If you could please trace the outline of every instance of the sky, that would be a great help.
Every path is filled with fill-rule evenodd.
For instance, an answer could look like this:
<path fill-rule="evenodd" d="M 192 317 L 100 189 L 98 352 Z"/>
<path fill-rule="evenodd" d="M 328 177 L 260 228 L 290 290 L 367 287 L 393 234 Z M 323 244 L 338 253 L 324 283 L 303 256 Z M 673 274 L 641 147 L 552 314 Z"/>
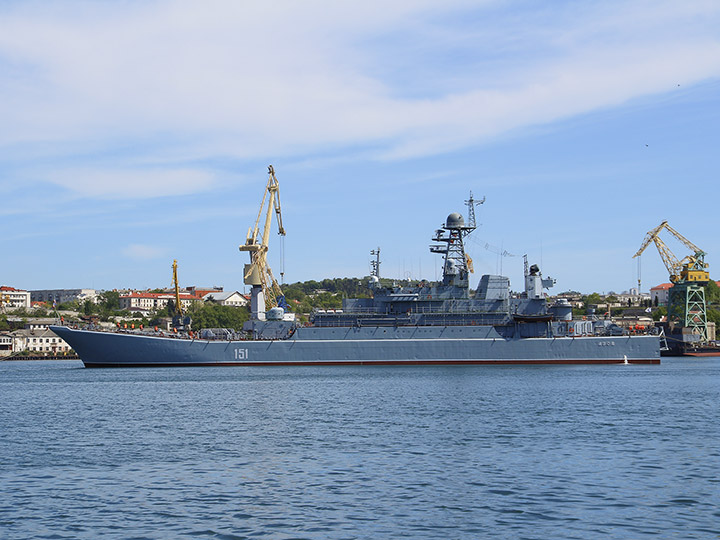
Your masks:
<path fill-rule="evenodd" d="M 347 3 L 327 0 L 258 2 L 227 0 L 189 1 L 6 1 L 0 2 L 0 284 L 28 290 L 60 288 L 150 288 L 171 286 L 173 260 L 177 258 L 180 284 L 243 290 L 242 268 L 249 254 L 237 250 L 257 216 L 271 163 L 278 177 L 285 237 L 271 233 L 269 261 L 275 275 L 285 283 L 369 275 L 370 251 L 380 247 L 383 277 L 436 280 L 442 261 L 427 250 L 434 232 L 452 211 L 466 215 L 469 193 L 486 202 L 476 207 L 478 227 L 466 241 L 475 269 L 473 288 L 482 274 L 504 273 L 515 291 L 522 289 L 523 255 L 558 282 L 550 292 L 623 292 L 640 283 L 644 292 L 669 278 L 653 245 L 639 259 L 632 259 L 647 232 L 664 220 L 706 252 L 711 276 L 720 280 L 716 215 L 720 193 L 720 3 L 713 0 L 539 1 L 451 0 Z M 662 237 L 679 259 L 690 252 L 668 235 Z"/>

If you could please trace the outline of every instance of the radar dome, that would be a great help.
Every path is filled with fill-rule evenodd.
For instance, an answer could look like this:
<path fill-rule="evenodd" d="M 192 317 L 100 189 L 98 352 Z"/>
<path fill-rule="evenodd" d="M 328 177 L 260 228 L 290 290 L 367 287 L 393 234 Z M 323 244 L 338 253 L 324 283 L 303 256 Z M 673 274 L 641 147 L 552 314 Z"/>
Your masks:
<path fill-rule="evenodd" d="M 446 228 L 459 228 L 465 225 L 463 217 L 458 213 L 455 212 L 450 214 L 447 218 L 446 223 Z"/>

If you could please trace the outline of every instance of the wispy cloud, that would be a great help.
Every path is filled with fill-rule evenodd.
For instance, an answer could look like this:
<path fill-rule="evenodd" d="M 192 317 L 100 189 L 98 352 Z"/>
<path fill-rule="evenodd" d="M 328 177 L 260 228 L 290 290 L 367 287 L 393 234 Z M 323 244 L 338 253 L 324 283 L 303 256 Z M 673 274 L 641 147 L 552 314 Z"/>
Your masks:
<path fill-rule="evenodd" d="M 165 257 L 167 253 L 167 249 L 160 247 L 143 244 L 130 244 L 122 250 L 123 255 L 131 259 L 140 260 L 150 260 Z"/>
<path fill-rule="evenodd" d="M 569 3 L 551 9 L 492 2 L 365 2 L 352 8 L 331 1 L 250 3 L 216 0 L 200 4 L 188 1 L 125 2 L 92 4 L 32 2 L 5 7 L 0 24 L 0 115 L 3 119 L 0 147 L 58 160 L 53 144 L 60 141 L 70 149 L 43 179 L 86 196 L 101 198 L 141 198 L 206 190 L 215 184 L 212 175 L 186 163 L 214 158 L 251 158 L 319 152 L 372 152 L 375 158 L 395 159 L 465 148 L 518 128 L 547 123 L 720 76 L 720 8 L 714 1 Z M 114 151 L 122 147 L 130 164 L 118 169 Z"/>
<path fill-rule="evenodd" d="M 213 183 L 213 177 L 206 171 L 182 169 L 141 169 L 137 168 L 121 170 L 85 169 L 80 168 L 49 172 L 46 177 L 49 182 L 62 186 L 83 196 L 108 199 L 128 199 L 162 197 L 189 194 L 207 190 Z"/>

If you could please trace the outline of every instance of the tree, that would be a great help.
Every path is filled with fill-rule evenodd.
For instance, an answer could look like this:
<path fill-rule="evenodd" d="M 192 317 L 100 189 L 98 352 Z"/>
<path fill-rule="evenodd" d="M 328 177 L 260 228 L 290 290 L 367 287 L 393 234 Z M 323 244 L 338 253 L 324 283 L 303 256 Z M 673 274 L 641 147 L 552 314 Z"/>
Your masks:
<path fill-rule="evenodd" d="M 667 315 L 667 308 L 663 306 L 661 306 L 652 311 L 652 317 L 654 321 L 658 321 L 663 317 Z"/>
<path fill-rule="evenodd" d="M 602 302 L 602 298 L 599 293 L 594 292 L 589 295 L 583 296 L 582 298 L 582 302 L 583 302 L 585 306 L 592 305 L 596 305 Z"/>
<path fill-rule="evenodd" d="M 289 285 L 291 286 L 284 287 L 283 291 L 285 295 L 286 301 L 297 300 L 301 302 L 305 299 L 307 295 L 299 286 L 295 285 Z"/>
<path fill-rule="evenodd" d="M 190 314 L 192 319 L 192 326 L 195 331 L 205 328 L 231 328 L 238 331 L 242 330 L 244 322 L 249 319 L 249 311 L 247 307 L 225 306 L 213 303 L 205 303 L 193 307 Z"/>
<path fill-rule="evenodd" d="M 720 288 L 714 280 L 710 280 L 705 287 L 705 292 L 706 300 L 707 304 L 716 304 L 720 303 Z"/>
<path fill-rule="evenodd" d="M 334 294 L 329 292 L 325 292 L 318 295 L 315 299 L 315 303 L 317 307 L 333 309 L 342 307 L 342 299 L 338 294 Z"/>
<path fill-rule="evenodd" d="M 105 291 L 100 294 L 100 303 L 101 307 L 108 311 L 120 310 L 120 305 L 119 301 L 120 293 L 116 291 Z"/>
<path fill-rule="evenodd" d="M 94 314 L 92 313 L 97 313 L 99 310 L 97 305 L 92 301 L 88 299 L 83 303 L 82 308 L 82 313 L 87 316 Z"/>
<path fill-rule="evenodd" d="M 716 324 L 716 328 L 720 326 L 720 310 L 716 309 L 708 308 L 706 312 L 707 320 L 709 322 L 713 322 Z"/>

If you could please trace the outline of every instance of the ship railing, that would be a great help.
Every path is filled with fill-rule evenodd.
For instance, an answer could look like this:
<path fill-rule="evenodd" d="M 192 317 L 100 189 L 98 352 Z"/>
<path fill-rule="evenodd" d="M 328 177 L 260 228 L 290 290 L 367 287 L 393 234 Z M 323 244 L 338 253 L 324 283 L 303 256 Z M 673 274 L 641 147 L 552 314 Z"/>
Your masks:
<path fill-rule="evenodd" d="M 184 340 L 217 341 L 244 341 L 251 338 L 246 332 L 239 332 L 217 333 L 213 335 L 201 334 L 203 331 L 184 332 L 175 332 L 162 329 L 155 330 L 152 328 L 107 328 L 96 325 L 67 325 L 72 328 L 100 332 L 123 334 L 127 334 L 141 336 L 170 338 Z"/>
<path fill-rule="evenodd" d="M 383 315 L 422 314 L 441 315 L 445 314 L 488 315 L 497 315 L 498 311 L 493 311 L 474 309 L 470 309 L 460 306 L 445 306 L 441 311 L 436 308 L 426 307 L 421 307 L 413 308 L 405 312 L 398 313 L 370 308 L 361 308 L 339 309 L 334 310 L 330 309 L 316 309 L 312 311 L 313 315 L 329 315 L 333 316 L 342 315 Z M 502 317 L 510 313 L 503 312 Z"/>
<path fill-rule="evenodd" d="M 347 318 L 334 320 L 328 319 L 316 320 L 312 326 L 318 327 L 329 328 L 368 327 L 433 327 L 450 326 L 454 327 L 467 326 L 478 326 L 501 325 L 508 324 L 509 320 L 505 317 L 485 317 L 481 319 L 462 319 L 442 317 L 439 317 L 431 319 L 427 319 L 421 322 L 411 318 L 371 318 L 365 319 Z"/>

